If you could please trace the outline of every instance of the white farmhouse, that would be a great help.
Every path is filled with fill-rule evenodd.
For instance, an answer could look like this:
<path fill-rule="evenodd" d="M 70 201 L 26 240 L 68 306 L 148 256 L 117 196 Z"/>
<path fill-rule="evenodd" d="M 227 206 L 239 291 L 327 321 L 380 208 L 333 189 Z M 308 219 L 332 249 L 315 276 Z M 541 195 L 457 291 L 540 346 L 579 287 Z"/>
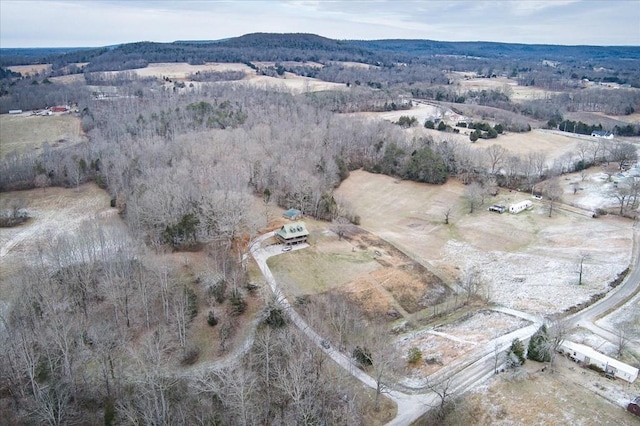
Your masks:
<path fill-rule="evenodd" d="M 593 137 L 608 139 L 613 139 L 613 135 L 611 132 L 596 130 L 594 130 L 591 134 L 592 138 Z"/>
<path fill-rule="evenodd" d="M 606 373 L 611 374 L 632 384 L 637 379 L 639 371 L 638 369 L 601 353 L 588 346 L 564 340 L 557 350 L 561 353 L 566 354 L 574 360 L 588 365 L 594 365 L 602 369 Z"/>
<path fill-rule="evenodd" d="M 533 203 L 529 200 L 525 200 L 518 203 L 510 205 L 509 210 L 509 212 L 513 214 L 517 214 L 524 210 L 529 210 L 533 208 Z"/>

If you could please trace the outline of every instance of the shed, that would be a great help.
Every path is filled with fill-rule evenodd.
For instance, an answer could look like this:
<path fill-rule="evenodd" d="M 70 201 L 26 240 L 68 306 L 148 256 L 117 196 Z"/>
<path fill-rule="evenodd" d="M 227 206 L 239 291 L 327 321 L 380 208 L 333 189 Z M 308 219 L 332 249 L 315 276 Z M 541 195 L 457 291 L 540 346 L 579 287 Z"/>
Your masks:
<path fill-rule="evenodd" d="M 509 212 L 513 214 L 517 214 L 524 210 L 529 210 L 533 208 L 533 203 L 529 200 L 525 200 L 511 205 L 510 204 L 509 211 Z"/>
<path fill-rule="evenodd" d="M 309 234 L 304 223 L 302 222 L 296 222 L 282 226 L 279 230 L 275 232 L 275 237 L 282 243 L 288 245 L 303 243 L 307 242 Z"/>
<path fill-rule="evenodd" d="M 610 357 L 599 352 L 588 346 L 564 340 L 557 350 L 561 353 L 569 355 L 573 360 L 589 365 L 593 365 L 602 369 L 606 373 L 611 374 L 632 384 L 637 379 L 639 370 L 636 368 Z"/>
<path fill-rule="evenodd" d="M 297 220 L 303 217 L 302 211 L 292 208 L 283 213 L 284 217 L 290 220 Z"/>

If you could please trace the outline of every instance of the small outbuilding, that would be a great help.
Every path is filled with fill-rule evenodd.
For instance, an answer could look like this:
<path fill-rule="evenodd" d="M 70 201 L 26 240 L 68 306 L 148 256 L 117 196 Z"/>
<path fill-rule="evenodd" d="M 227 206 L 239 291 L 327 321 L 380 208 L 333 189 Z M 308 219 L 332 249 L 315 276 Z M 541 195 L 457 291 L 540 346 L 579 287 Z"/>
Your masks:
<path fill-rule="evenodd" d="M 510 205 L 509 210 L 509 212 L 513 214 L 517 214 L 525 210 L 529 210 L 533 208 L 533 203 L 529 200 L 525 200 L 518 203 Z"/>
<path fill-rule="evenodd" d="M 283 213 L 284 217 L 290 220 L 296 220 L 301 219 L 303 215 L 302 211 L 292 208 Z"/>
<path fill-rule="evenodd" d="M 610 357 L 599 352 L 588 346 L 564 340 L 557 351 L 567 355 L 576 362 L 580 362 L 587 366 L 592 365 L 598 367 L 605 373 L 632 383 L 637 379 L 639 370 L 636 368 Z"/>
<path fill-rule="evenodd" d="M 309 234 L 304 223 L 302 222 L 296 222 L 282 226 L 279 230 L 275 232 L 275 236 L 281 244 L 289 245 L 298 244 L 307 242 Z"/>

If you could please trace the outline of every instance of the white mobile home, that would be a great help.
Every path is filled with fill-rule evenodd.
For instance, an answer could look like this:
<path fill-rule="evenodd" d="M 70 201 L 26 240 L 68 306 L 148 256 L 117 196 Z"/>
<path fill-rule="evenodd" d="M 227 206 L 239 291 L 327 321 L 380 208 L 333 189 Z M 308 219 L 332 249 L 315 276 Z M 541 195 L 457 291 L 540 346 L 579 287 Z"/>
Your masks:
<path fill-rule="evenodd" d="M 606 373 L 611 374 L 632 384 L 637 379 L 639 371 L 638 369 L 601 353 L 588 346 L 564 340 L 557 350 L 561 353 L 569 355 L 573 360 L 578 361 L 587 365 L 594 365 L 602 369 Z"/>
<path fill-rule="evenodd" d="M 529 210 L 533 208 L 533 203 L 529 200 L 525 200 L 518 203 L 510 205 L 509 210 L 510 213 L 515 214 L 519 213 L 524 210 Z"/>

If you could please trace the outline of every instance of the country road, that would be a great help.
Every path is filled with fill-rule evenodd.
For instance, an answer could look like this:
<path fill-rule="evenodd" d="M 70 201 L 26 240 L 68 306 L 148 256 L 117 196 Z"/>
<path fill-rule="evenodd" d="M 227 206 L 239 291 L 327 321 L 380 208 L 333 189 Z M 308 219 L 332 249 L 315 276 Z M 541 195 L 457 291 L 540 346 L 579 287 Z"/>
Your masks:
<path fill-rule="evenodd" d="M 526 313 L 496 306 L 496 310 L 529 320 L 532 324 L 494 339 L 457 360 L 429 378 L 431 385 L 446 384 L 451 392 L 460 394 L 493 376 L 502 365 L 502 353 L 506 351 L 515 337 L 524 342 L 532 336 L 543 323 L 545 319 Z M 262 248 L 262 242 L 273 236 L 272 232 L 259 237 L 251 244 L 250 251 L 273 293 L 285 309 L 293 323 L 308 336 L 310 340 L 350 374 L 367 386 L 376 390 L 376 381 L 358 368 L 348 356 L 332 348 L 322 348 L 322 337 L 316 333 L 292 307 L 280 289 L 267 264 L 268 257 L 283 254 L 280 244 Z M 571 327 L 591 324 L 588 328 L 601 330 L 600 335 L 608 333 L 608 337 L 612 338 L 612 333 L 602 329 L 593 324 L 599 317 L 621 305 L 639 290 L 640 282 L 640 251 L 638 247 L 638 229 L 634 229 L 634 252 L 628 276 L 618 287 L 598 302 L 567 318 L 567 323 Z M 427 388 L 423 387 L 403 392 L 396 390 L 387 390 L 384 394 L 397 404 L 397 416 L 387 424 L 391 426 L 402 426 L 412 424 L 438 403 L 438 395 Z M 292 250 L 298 250 L 306 248 L 308 244 L 301 244 Z"/>

